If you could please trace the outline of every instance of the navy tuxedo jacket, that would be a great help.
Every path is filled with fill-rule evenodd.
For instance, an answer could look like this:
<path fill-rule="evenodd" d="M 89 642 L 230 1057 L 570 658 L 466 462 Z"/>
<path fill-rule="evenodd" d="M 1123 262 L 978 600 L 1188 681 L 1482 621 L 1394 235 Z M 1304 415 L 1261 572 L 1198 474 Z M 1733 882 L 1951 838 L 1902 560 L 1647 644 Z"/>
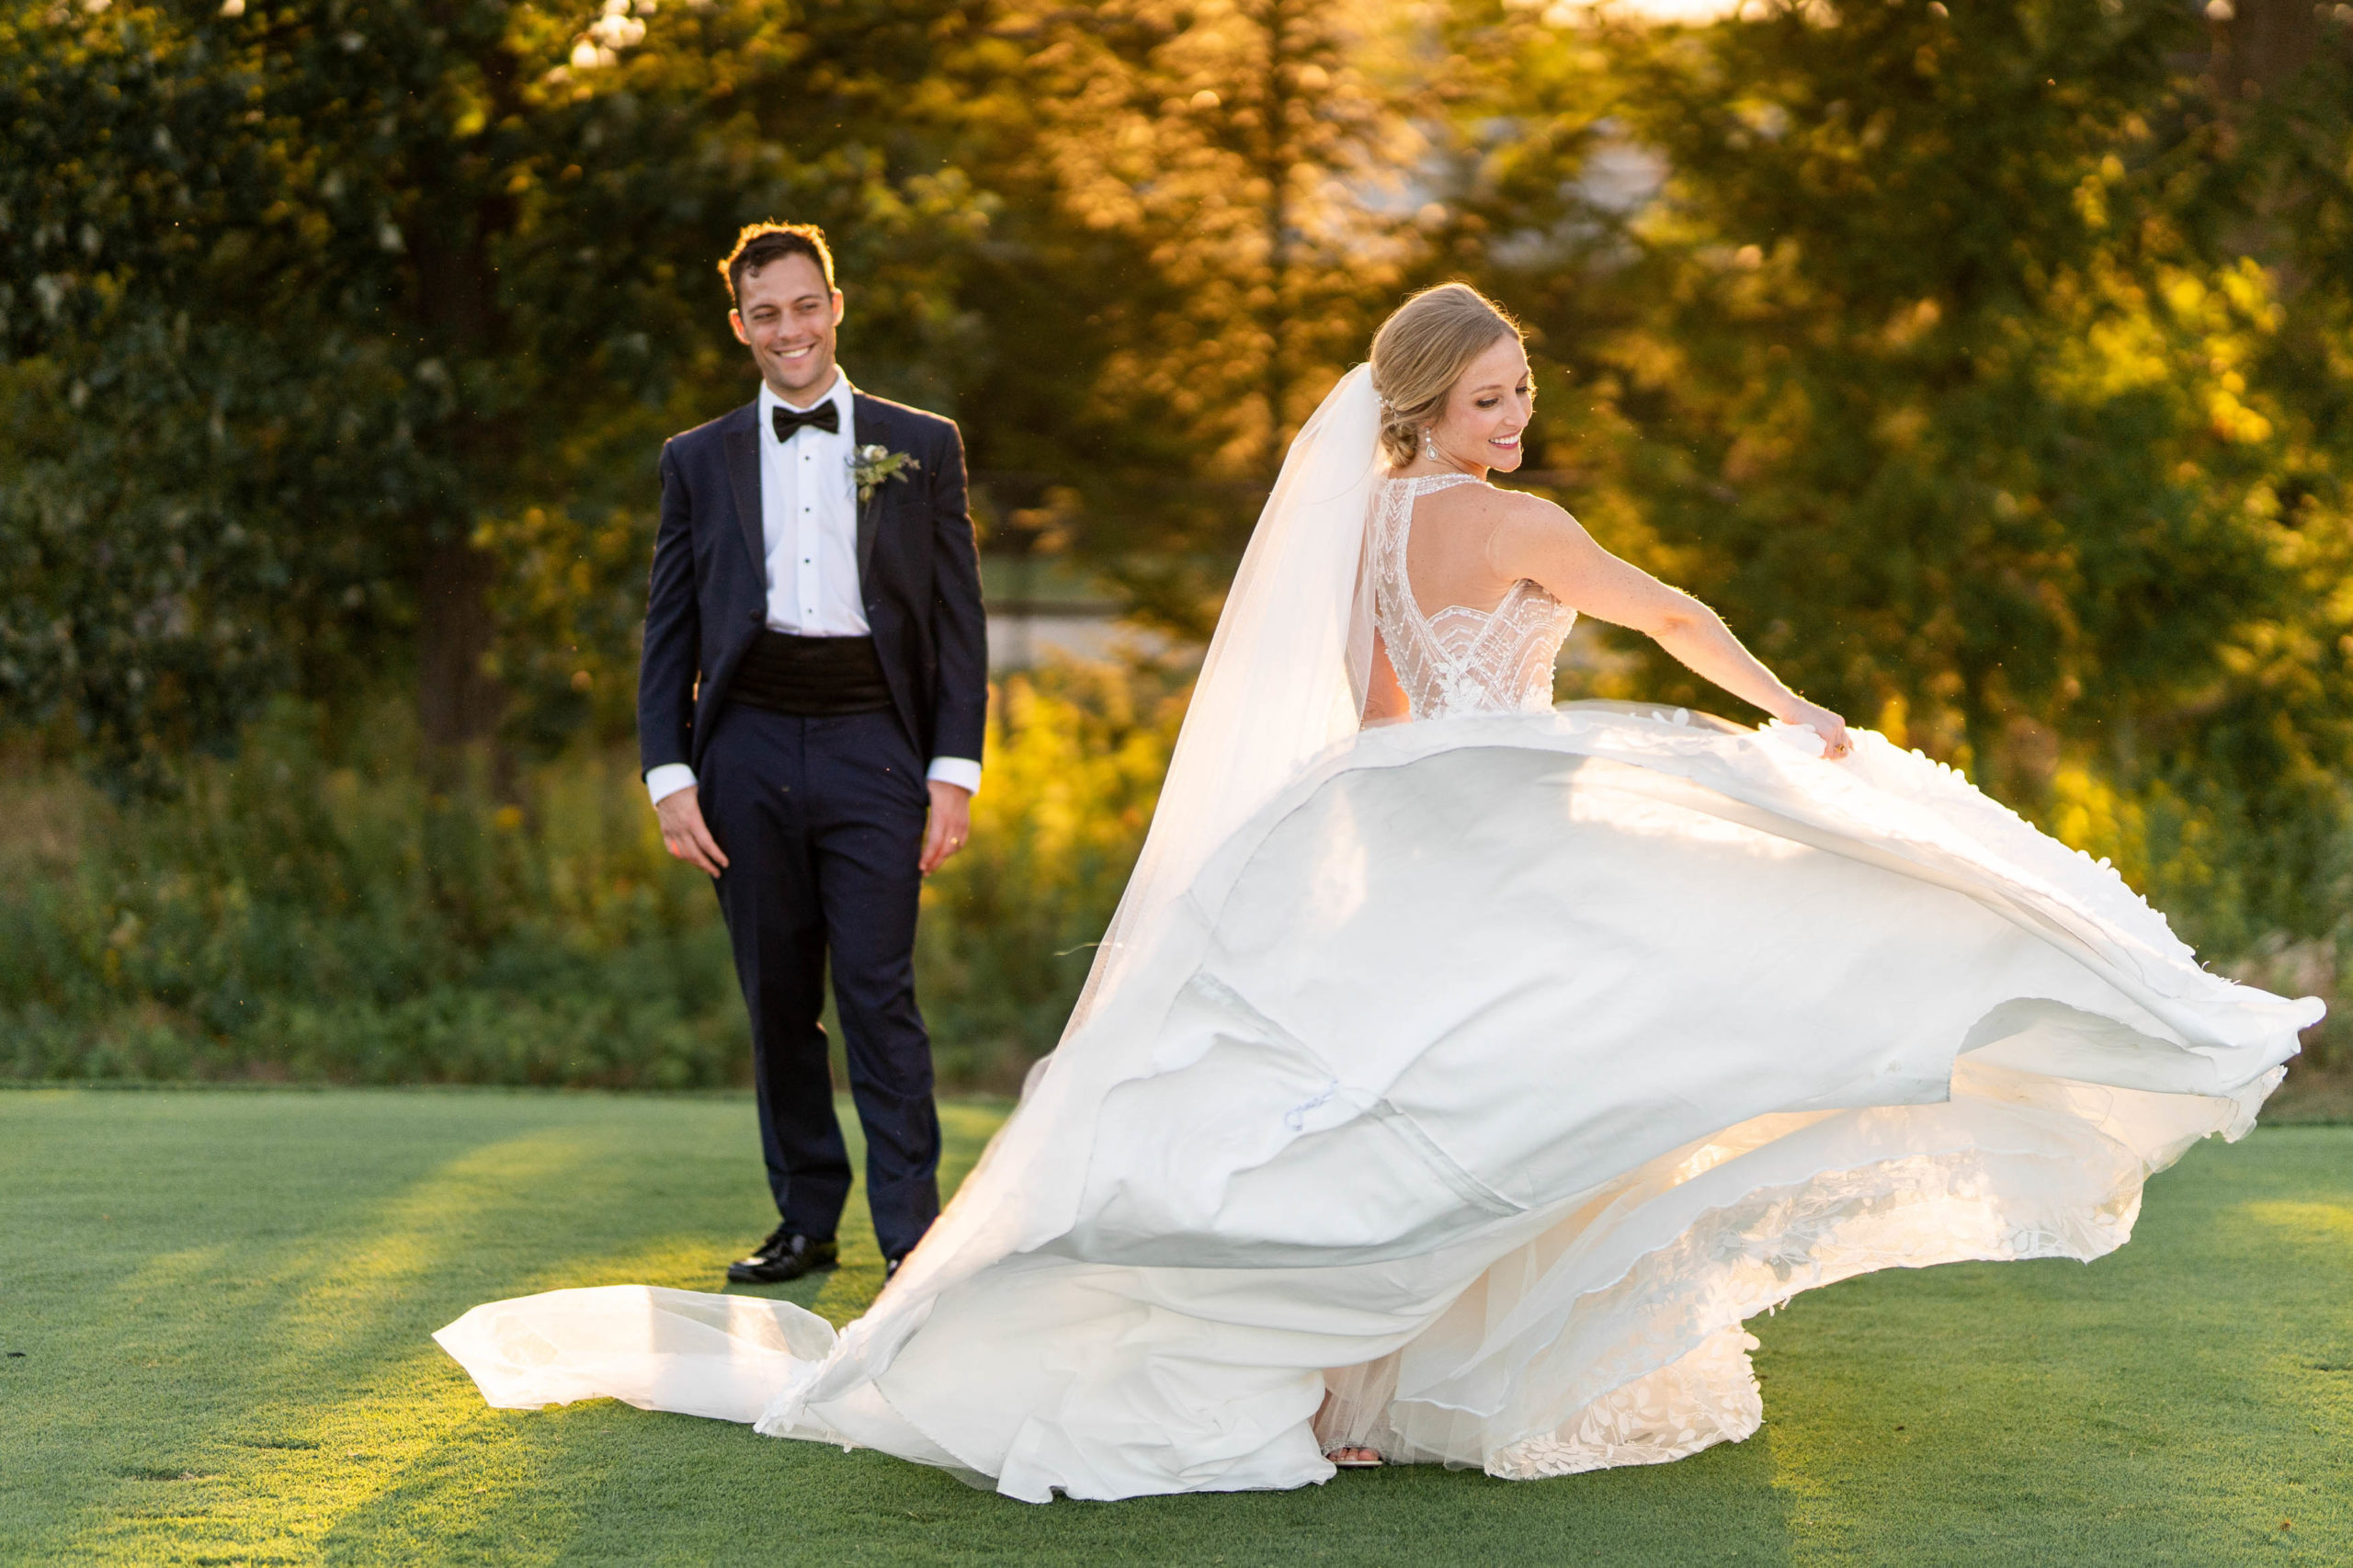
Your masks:
<path fill-rule="evenodd" d="M 961 434 L 948 419 L 857 392 L 852 414 L 856 442 L 911 454 L 920 466 L 882 483 L 858 508 L 856 546 L 860 598 L 895 710 L 922 756 L 982 757 L 987 695 L 985 626 Z M 767 599 L 756 402 L 666 441 L 660 460 L 662 492 L 641 665 L 639 715 L 642 770 L 676 762 L 698 766 L 734 671 L 766 623 Z"/>

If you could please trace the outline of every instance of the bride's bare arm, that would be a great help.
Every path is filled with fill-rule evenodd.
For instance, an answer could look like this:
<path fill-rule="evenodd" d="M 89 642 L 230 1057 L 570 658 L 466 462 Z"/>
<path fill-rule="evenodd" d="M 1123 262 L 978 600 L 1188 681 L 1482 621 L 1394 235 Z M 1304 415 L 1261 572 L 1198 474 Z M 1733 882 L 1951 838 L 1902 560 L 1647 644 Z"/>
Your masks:
<path fill-rule="evenodd" d="M 1813 727 L 1822 737 L 1830 756 L 1843 756 L 1851 748 L 1841 716 L 1794 693 L 1745 647 L 1716 613 L 1696 598 L 1605 551 L 1564 509 L 1531 495 L 1496 493 L 1500 514 L 1488 537 L 1489 563 L 1504 579 L 1531 578 L 1577 611 L 1644 633 L 1693 672 L 1788 723 Z"/>

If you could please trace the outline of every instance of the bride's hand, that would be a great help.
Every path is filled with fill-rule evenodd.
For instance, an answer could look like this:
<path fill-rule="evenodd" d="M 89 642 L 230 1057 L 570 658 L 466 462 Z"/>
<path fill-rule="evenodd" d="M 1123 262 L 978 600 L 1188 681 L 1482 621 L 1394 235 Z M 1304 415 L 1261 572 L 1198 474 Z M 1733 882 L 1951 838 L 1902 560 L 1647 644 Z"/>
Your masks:
<path fill-rule="evenodd" d="M 1842 716 L 1827 708 L 1799 699 L 1782 718 L 1789 725 L 1812 729 L 1824 741 L 1825 759 L 1839 759 L 1852 755 L 1852 742 Z"/>

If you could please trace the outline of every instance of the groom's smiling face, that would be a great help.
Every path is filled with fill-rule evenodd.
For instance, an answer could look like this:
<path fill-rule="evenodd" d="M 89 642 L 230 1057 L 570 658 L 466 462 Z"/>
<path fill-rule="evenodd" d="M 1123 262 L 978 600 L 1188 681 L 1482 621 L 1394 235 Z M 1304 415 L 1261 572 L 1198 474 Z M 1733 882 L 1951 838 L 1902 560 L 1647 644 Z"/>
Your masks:
<path fill-rule="evenodd" d="M 808 406 L 829 389 L 835 375 L 835 338 L 843 312 L 843 298 L 839 290 L 829 290 L 820 267 L 806 256 L 791 252 L 756 269 L 746 269 L 741 278 L 736 307 L 729 315 L 738 339 L 750 347 L 763 378 L 777 395 L 799 406 Z"/>

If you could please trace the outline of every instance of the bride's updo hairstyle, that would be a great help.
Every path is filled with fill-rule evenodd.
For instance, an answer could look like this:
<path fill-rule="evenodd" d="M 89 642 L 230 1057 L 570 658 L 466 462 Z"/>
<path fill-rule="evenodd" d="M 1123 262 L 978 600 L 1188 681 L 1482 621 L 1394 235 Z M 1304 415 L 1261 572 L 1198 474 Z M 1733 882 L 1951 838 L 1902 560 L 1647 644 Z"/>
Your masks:
<path fill-rule="evenodd" d="M 1507 313 L 1472 287 L 1457 282 L 1437 285 L 1414 296 L 1389 317 L 1374 336 L 1370 356 L 1370 381 L 1381 401 L 1381 451 L 1391 468 L 1401 468 L 1413 461 L 1419 449 L 1422 430 L 1438 421 L 1454 387 L 1475 358 L 1504 337 L 1521 338 L 1520 327 Z"/>

